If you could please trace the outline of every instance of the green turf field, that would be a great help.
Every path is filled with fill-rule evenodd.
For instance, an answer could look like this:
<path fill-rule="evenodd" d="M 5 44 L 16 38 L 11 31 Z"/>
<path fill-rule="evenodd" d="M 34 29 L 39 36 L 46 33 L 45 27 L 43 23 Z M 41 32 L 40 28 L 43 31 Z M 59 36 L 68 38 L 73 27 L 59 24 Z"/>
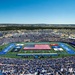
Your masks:
<path fill-rule="evenodd" d="M 10 49 L 9 52 L 5 53 L 7 54 L 1 55 L 0 56 L 0 57 L 4 57 L 13 58 L 24 58 L 21 56 L 15 56 L 20 53 L 23 54 L 27 54 L 32 53 L 30 54 L 36 53 L 40 53 L 38 54 L 43 53 L 49 53 L 47 54 L 52 53 L 57 53 L 59 55 L 57 56 L 50 56 L 54 58 L 55 58 L 69 56 L 74 56 L 74 54 L 72 55 L 73 54 L 68 54 L 66 50 L 64 48 L 63 51 L 55 51 L 50 45 L 51 49 L 49 50 L 23 50 L 24 46 L 27 44 L 49 44 L 47 45 L 54 44 L 59 44 L 59 42 L 38 42 L 40 43 L 35 42 L 31 42 L 25 43 L 26 42 L 22 42 L 18 43 L 15 43 L 15 45 L 18 44 L 24 44 L 19 52 L 11 52 L 11 51 L 13 48 Z M 0 51 L 1 51 L 9 45 L 10 44 L 7 44 L 0 46 Z M 63 43 L 66 45 L 71 48 L 71 49 L 75 51 L 75 47 L 72 46 L 66 43 Z M 31 56 L 27 57 L 30 58 L 34 58 Z M 45 56 L 46 58 L 48 57 L 46 56 Z"/>

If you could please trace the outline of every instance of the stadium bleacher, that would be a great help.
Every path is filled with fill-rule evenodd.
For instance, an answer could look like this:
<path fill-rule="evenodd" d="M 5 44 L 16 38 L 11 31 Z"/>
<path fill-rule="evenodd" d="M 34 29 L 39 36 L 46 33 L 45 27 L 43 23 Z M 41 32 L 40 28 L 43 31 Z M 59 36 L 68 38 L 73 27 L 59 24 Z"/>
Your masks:
<path fill-rule="evenodd" d="M 19 30 L 21 31 L 17 30 L 16 31 L 14 30 L 15 31 L 12 30 L 8 32 L 9 31 L 2 31 L 0 32 L 2 35 L 0 38 L 0 45 L 1 45 L 14 42 L 25 42 L 23 41 L 27 42 L 25 41 L 32 42 L 42 42 L 55 41 L 68 42 L 73 42 L 74 44 L 75 40 L 75 39 L 69 38 L 69 36 L 74 37 L 75 37 L 74 33 L 75 35 L 74 31 L 75 33 L 75 30 L 67 29 L 41 29 L 39 30 Z"/>
<path fill-rule="evenodd" d="M 38 60 L 34 59 L 28 60 L 26 58 L 26 60 L 11 58 L 0 58 L 0 71 L 2 74 L 3 75 L 37 75 L 39 71 L 39 75 L 75 75 L 75 56 L 71 56 L 71 57 L 60 58 L 54 59 L 43 59 L 45 60 L 41 59 L 36 59 Z"/>
<path fill-rule="evenodd" d="M 69 56 L 67 57 L 57 58 L 53 58 L 49 57 L 48 59 L 44 58 L 46 59 L 28 59 L 12 58 L 0 57 L 0 75 L 75 75 L 75 56 Z M 54 41 L 59 42 L 66 42 L 71 44 L 75 46 L 75 39 L 71 38 L 69 38 L 69 36 L 74 37 L 75 37 L 75 30 L 65 29 L 41 29 L 37 30 L 21 30 L 1 31 L 0 34 L 0 45 L 2 46 L 10 43 L 9 47 L 4 47 L 6 48 L 2 51 L 0 53 L 1 54 L 8 52 L 13 45 L 13 47 L 11 51 L 15 51 L 16 52 L 20 51 L 20 50 L 22 47 L 23 45 L 25 48 L 24 44 L 18 44 L 21 42 L 49 42 L 53 41 L 54 43 Z M 48 44 L 55 50 L 60 50 L 60 51 L 64 49 L 65 48 L 66 48 L 65 50 L 72 54 L 75 53 L 75 52 L 74 52 L 69 48 L 67 46 L 67 49 L 64 45 L 64 47 L 60 44 L 61 45 L 56 44 L 52 45 L 54 44 Z M 52 54 L 45 53 L 39 54 L 41 53 L 37 54 L 39 53 L 34 54 L 36 53 L 31 54 L 27 53 L 29 54 L 22 53 L 24 54 L 19 54 L 19 53 L 16 55 L 21 56 L 21 55 L 28 56 L 35 56 L 35 58 L 39 58 L 37 57 L 41 55 L 42 56 L 51 56 Z M 28 45 L 25 47 L 34 47 L 34 45 L 30 46 L 32 45 Z M 18 43 L 14 46 L 14 44 L 11 46 L 12 43 L 16 43 L 14 42 Z M 57 56 L 57 53 L 53 54 Z"/>

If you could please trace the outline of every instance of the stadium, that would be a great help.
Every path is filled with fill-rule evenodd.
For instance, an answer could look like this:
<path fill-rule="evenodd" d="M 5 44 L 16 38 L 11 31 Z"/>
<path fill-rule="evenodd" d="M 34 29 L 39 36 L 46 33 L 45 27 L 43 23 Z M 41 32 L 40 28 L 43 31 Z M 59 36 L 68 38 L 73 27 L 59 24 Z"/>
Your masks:
<path fill-rule="evenodd" d="M 75 0 L 0 0 L 0 75 L 75 75 Z"/>
<path fill-rule="evenodd" d="M 3 30 L 0 30 L 0 66 L 2 67 L 0 67 L 3 74 L 10 75 L 14 74 L 17 75 L 40 75 L 40 74 L 44 75 L 53 75 L 57 73 L 58 72 L 59 75 L 66 75 L 67 72 L 67 75 L 71 74 L 75 74 L 75 61 L 74 63 L 75 55 L 75 29 L 74 25 L 68 25 L 68 28 L 65 24 L 65 28 L 63 25 L 55 27 L 53 25 L 51 26 L 49 25 L 45 27 L 42 26 L 41 29 L 39 25 L 37 26 L 32 27 L 32 25 L 29 27 L 23 25 L 23 27 L 12 25 L 4 25 L 4 26 L 0 28 Z M 74 71 L 67 71 L 66 72 L 65 67 L 67 70 L 71 69 Z M 66 67 L 64 65 L 65 63 Z M 56 71 L 57 69 L 58 71 Z M 41 73 L 39 74 L 37 73 Z M 58 64 L 59 63 L 61 64 Z"/>

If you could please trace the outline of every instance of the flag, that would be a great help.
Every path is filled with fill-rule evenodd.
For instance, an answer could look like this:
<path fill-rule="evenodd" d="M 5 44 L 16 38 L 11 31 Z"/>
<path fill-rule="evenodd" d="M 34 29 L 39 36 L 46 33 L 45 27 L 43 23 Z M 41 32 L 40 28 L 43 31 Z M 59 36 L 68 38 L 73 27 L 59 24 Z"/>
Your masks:
<path fill-rule="evenodd" d="M 33 44 L 35 45 L 31 44 L 30 45 L 26 45 L 24 48 L 24 50 L 33 49 L 40 49 L 38 50 L 42 49 L 41 50 L 43 49 L 48 50 L 46 49 L 51 49 L 49 45 L 45 44 Z"/>

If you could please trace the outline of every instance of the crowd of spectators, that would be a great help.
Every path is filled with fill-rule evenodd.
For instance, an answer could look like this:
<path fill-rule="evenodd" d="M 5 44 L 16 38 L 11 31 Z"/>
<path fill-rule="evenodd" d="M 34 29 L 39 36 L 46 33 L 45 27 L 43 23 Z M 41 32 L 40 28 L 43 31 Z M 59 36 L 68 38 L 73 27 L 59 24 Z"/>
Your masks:
<path fill-rule="evenodd" d="M 45 59 L 47 58 L 43 59 L 25 59 L 27 60 L 23 59 L 9 58 L 0 58 L 0 75 L 75 75 L 75 56 L 70 56 L 72 57 L 56 58 L 58 59 L 53 58 Z M 69 29 L 70 30 L 63 29 L 59 30 L 61 29 L 45 29 L 41 30 L 42 29 L 38 30 L 17 30 L 11 31 L 13 30 L 9 31 L 0 31 L 0 45 L 1 45 L 14 42 L 43 42 L 56 41 L 71 42 L 75 42 L 75 39 L 73 39 L 75 36 L 75 30 L 73 30 L 73 31 Z M 72 39 L 68 37 L 73 37 Z"/>
<path fill-rule="evenodd" d="M 24 59 L 8 58 L 0 58 L 0 73 L 3 75 L 75 75 L 75 56 L 71 56 L 71 57 L 57 58 L 58 59 L 53 58 L 49 59 L 32 59 L 28 60 Z"/>
<path fill-rule="evenodd" d="M 73 31 L 69 29 L 70 30 L 58 29 L 45 29 L 41 30 L 42 29 L 38 30 L 17 30 L 11 31 L 13 30 L 9 31 L 0 31 L 0 45 L 9 43 L 14 42 L 44 42 L 42 41 L 46 42 L 49 41 L 47 42 L 52 41 L 58 41 L 71 42 L 75 42 L 75 38 L 74 40 L 73 37 L 75 37 L 75 30 L 73 30 Z M 72 40 L 71 38 L 72 37 Z"/>

